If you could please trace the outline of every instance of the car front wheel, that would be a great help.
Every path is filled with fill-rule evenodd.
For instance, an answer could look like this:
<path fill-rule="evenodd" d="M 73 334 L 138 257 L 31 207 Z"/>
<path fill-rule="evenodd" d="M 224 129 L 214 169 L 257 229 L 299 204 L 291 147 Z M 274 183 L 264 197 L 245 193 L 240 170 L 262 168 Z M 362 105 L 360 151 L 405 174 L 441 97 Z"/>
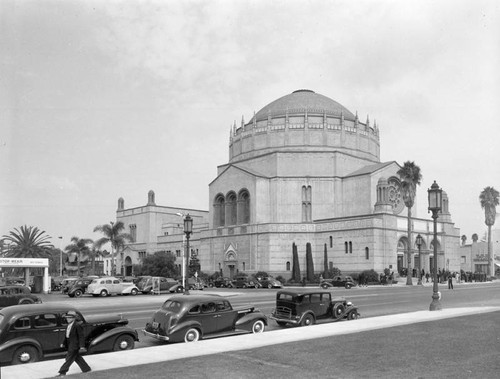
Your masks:
<path fill-rule="evenodd" d="M 346 283 L 345 286 L 346 289 L 349 289 L 353 286 L 350 284 Z"/>
<path fill-rule="evenodd" d="M 38 351 L 35 347 L 27 345 L 26 346 L 22 346 L 17 349 L 16 350 L 14 354 L 11 362 L 13 365 L 18 364 L 24 364 L 29 363 L 36 362 L 39 360 L 39 356 Z"/>
<path fill-rule="evenodd" d="M 263 333 L 265 329 L 265 325 L 263 321 L 262 320 L 258 320 L 254 322 L 252 326 L 252 331 L 254 334 L 259 333 Z"/>
<path fill-rule="evenodd" d="M 137 295 L 138 291 L 136 289 L 132 289 L 131 291 L 131 295 L 133 295 L 133 296 Z"/>
<path fill-rule="evenodd" d="M 123 335 L 119 337 L 118 337 L 115 342 L 114 344 L 113 351 L 117 351 L 130 350 L 134 348 L 134 344 L 135 344 L 133 337 L 129 335 Z"/>
<path fill-rule="evenodd" d="M 75 297 L 81 297 L 83 294 L 84 293 L 80 290 L 76 290 L 74 294 Z"/>
<path fill-rule="evenodd" d="M 311 315 L 309 314 L 305 316 L 304 317 L 301 324 L 303 326 L 309 326 L 314 324 L 314 317 Z"/>
<path fill-rule="evenodd" d="M 357 311 L 353 311 L 349 312 L 349 313 L 347 317 L 349 320 L 353 320 L 358 319 L 358 315 Z"/>
<path fill-rule="evenodd" d="M 195 342 L 199 340 L 200 338 L 200 332 L 195 328 L 191 328 L 186 331 L 184 339 L 185 342 Z"/>
<path fill-rule="evenodd" d="M 328 289 L 330 287 L 326 284 L 322 284 L 321 287 L 321 288 L 325 289 Z"/>

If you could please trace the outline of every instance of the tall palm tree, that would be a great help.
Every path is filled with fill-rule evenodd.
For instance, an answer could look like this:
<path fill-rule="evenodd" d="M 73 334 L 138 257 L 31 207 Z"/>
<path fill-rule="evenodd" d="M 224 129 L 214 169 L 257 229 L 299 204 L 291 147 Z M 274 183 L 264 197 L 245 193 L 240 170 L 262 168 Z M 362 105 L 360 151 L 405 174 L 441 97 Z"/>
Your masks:
<path fill-rule="evenodd" d="M 116 275 L 116 268 L 115 255 L 122 249 L 123 249 L 127 241 L 131 241 L 133 240 L 132 236 L 128 233 L 122 233 L 125 228 L 124 223 L 120 221 L 115 223 L 110 221 L 110 224 L 99 225 L 94 228 L 94 232 L 101 232 L 105 236 L 95 241 L 95 246 L 97 249 L 101 248 L 104 244 L 109 243 L 111 244 L 112 266 L 112 275 Z"/>
<path fill-rule="evenodd" d="M 82 258 L 89 255 L 91 251 L 90 245 L 94 242 L 92 239 L 85 239 L 74 236 L 71 239 L 72 244 L 68 245 L 65 249 L 68 253 L 77 253 L 77 274 L 80 275 L 80 265 Z"/>
<path fill-rule="evenodd" d="M 50 242 L 51 237 L 36 227 L 24 225 L 9 232 L 9 235 L 2 236 L 2 240 L 10 243 L 8 249 L 5 254 L 6 257 L 25 258 L 52 258 L 51 252 L 54 247 Z M 26 273 L 27 279 L 29 276 L 29 269 L 27 269 Z"/>
<path fill-rule="evenodd" d="M 408 210 L 408 221 L 407 225 L 408 235 L 407 258 L 408 266 L 407 285 L 412 285 L 412 275 L 411 254 L 413 242 L 412 241 L 412 225 L 411 221 L 412 215 L 412 208 L 414 205 L 416 194 L 416 186 L 420 185 L 422 177 L 419 166 L 418 166 L 413 162 L 407 161 L 397 172 L 401 179 L 401 191 L 403 198 L 403 200 Z"/>
<path fill-rule="evenodd" d="M 499 199 L 500 193 L 493 187 L 488 186 L 484 188 L 479 197 L 480 202 L 481 206 L 485 211 L 485 223 L 488 227 L 488 274 L 492 276 L 494 275 L 494 268 L 492 256 L 491 241 L 491 227 L 494 225 L 496 216 L 496 208 L 499 204 Z"/>

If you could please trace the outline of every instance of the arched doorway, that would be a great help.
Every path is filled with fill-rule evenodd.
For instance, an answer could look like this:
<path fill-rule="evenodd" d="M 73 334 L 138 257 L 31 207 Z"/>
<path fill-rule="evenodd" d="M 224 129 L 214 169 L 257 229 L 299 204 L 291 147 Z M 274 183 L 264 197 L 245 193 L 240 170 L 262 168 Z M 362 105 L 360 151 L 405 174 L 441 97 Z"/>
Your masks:
<path fill-rule="evenodd" d="M 399 275 L 404 276 L 406 275 L 407 264 L 406 251 L 407 253 L 408 240 L 406 236 L 404 236 L 399 239 L 397 247 L 397 270 L 399 274 Z"/>
<path fill-rule="evenodd" d="M 133 274 L 132 260 L 131 259 L 128 255 L 125 259 L 124 266 L 124 271 L 125 271 L 124 275 L 127 276 L 132 276 Z"/>

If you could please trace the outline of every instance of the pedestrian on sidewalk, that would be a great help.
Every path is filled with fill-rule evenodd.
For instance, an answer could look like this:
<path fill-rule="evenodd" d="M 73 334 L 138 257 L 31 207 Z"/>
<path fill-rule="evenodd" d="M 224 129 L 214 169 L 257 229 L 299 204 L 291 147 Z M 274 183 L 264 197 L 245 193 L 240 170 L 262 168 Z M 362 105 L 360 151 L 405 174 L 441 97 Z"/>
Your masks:
<path fill-rule="evenodd" d="M 449 273 L 448 280 L 448 289 L 453 289 L 453 276 L 450 274 Z"/>
<path fill-rule="evenodd" d="M 66 331 L 65 342 L 61 347 L 67 347 L 67 352 L 64 364 L 60 367 L 58 376 L 65 376 L 73 362 L 76 362 L 82 371 L 83 373 L 92 371 L 90 367 L 81 355 L 81 353 L 86 351 L 84 346 L 85 342 L 83 328 L 81 325 L 80 320 L 77 320 L 78 316 L 75 311 L 69 311 L 65 316 L 68 323 Z"/>

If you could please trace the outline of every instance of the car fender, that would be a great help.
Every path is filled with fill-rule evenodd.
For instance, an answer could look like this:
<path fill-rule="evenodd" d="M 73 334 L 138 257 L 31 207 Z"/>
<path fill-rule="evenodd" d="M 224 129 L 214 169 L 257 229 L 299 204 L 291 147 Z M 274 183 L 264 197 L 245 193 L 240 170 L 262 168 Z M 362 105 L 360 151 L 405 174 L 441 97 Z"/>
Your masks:
<path fill-rule="evenodd" d="M 182 285 L 180 284 L 176 284 L 169 288 L 169 292 L 171 293 L 178 292 L 178 289 L 181 288 L 182 288 L 182 289 L 181 293 L 183 290 Z"/>
<path fill-rule="evenodd" d="M 137 331 L 128 327 L 118 327 L 109 330 L 101 334 L 89 342 L 88 349 L 90 351 L 95 348 L 99 346 L 100 344 L 105 343 L 112 339 L 114 340 L 116 336 L 125 334 L 129 335 L 133 337 L 135 341 L 139 341 L 138 335 Z"/>
<path fill-rule="evenodd" d="M 197 328 L 200 332 L 200 338 L 202 338 L 204 333 L 203 334 L 203 329 L 201 324 L 199 322 L 195 321 L 189 321 L 187 322 L 183 322 L 176 325 L 168 331 L 168 335 L 171 339 L 175 341 L 180 340 L 178 339 L 183 340 L 184 336 L 184 331 L 185 331 L 190 328 Z"/>
<path fill-rule="evenodd" d="M 44 356 L 42 348 L 40 344 L 37 340 L 31 338 L 23 337 L 24 338 L 19 338 L 11 340 L 5 342 L 0 345 L 0 356 L 5 356 L 6 353 L 12 352 L 18 347 L 22 345 L 26 345 L 28 344 L 34 346 L 38 351 L 40 357 Z M 9 360 L 10 362 L 10 357 Z"/>
<path fill-rule="evenodd" d="M 298 324 L 301 324 L 305 316 L 310 315 L 312 315 L 315 321 L 316 319 L 316 317 L 313 311 L 307 310 L 309 311 L 304 312 L 301 316 L 298 322 Z"/>
<path fill-rule="evenodd" d="M 266 326 L 268 325 L 268 321 L 266 316 L 262 313 L 260 311 L 258 312 L 247 313 L 240 317 L 235 323 L 236 330 L 242 327 L 245 327 L 251 324 L 255 321 L 258 320 L 262 320 Z"/>

